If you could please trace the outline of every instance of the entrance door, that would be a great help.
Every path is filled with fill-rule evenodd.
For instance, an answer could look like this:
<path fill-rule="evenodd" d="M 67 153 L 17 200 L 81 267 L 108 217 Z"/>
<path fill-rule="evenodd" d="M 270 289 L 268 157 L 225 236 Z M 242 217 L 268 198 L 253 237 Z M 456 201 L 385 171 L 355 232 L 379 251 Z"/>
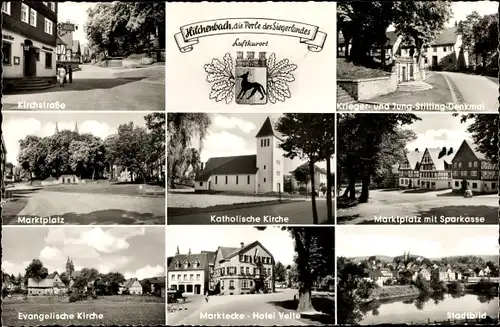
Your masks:
<path fill-rule="evenodd" d="M 405 82 L 407 81 L 407 77 L 406 72 L 407 74 L 406 70 L 406 67 L 403 66 L 402 69 L 402 81 Z"/>
<path fill-rule="evenodd" d="M 195 285 L 194 294 L 201 294 L 201 285 L 197 285 L 199 284 Z"/>
<path fill-rule="evenodd" d="M 438 66 L 438 58 L 437 56 L 433 56 L 432 59 L 432 64 L 433 68 L 437 68 Z"/>
<path fill-rule="evenodd" d="M 211 190 L 211 181 L 208 181 L 208 190 Z"/>
<path fill-rule="evenodd" d="M 430 189 L 430 182 L 427 182 L 426 187 L 428 189 Z"/>
<path fill-rule="evenodd" d="M 32 47 L 29 47 L 28 50 L 24 50 L 24 76 L 29 77 L 36 76 L 36 49 Z"/>
<path fill-rule="evenodd" d="M 414 65 L 412 64 L 410 64 L 410 71 L 409 76 L 411 80 L 414 80 Z"/>

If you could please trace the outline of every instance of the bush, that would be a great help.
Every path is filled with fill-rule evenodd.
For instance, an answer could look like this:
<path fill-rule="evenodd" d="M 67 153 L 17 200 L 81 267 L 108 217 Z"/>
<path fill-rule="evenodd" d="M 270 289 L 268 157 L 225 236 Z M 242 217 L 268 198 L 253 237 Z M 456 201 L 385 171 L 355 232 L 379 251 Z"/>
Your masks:
<path fill-rule="evenodd" d="M 73 294 L 72 292 L 69 298 L 69 303 L 77 302 L 78 301 L 82 301 L 87 299 L 87 295 L 79 293 L 74 292 Z"/>
<path fill-rule="evenodd" d="M 249 293 L 251 294 L 255 294 L 256 291 L 255 288 L 251 288 Z"/>

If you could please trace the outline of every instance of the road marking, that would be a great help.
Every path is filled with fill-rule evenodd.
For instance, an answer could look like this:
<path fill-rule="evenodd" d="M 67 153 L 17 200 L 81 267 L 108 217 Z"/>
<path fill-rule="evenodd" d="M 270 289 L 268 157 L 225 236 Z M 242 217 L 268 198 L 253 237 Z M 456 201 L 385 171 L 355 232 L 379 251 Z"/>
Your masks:
<path fill-rule="evenodd" d="M 451 84 L 449 80 L 449 77 L 445 74 L 441 74 L 444 78 L 447 84 L 451 94 L 452 100 L 452 101 L 454 104 L 458 104 L 458 100 L 456 95 Z"/>

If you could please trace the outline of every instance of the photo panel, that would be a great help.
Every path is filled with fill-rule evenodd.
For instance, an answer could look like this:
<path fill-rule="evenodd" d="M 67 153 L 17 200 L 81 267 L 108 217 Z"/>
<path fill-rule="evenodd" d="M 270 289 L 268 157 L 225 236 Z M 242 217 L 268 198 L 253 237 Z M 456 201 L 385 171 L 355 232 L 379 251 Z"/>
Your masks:
<path fill-rule="evenodd" d="M 329 105 L 328 112 L 333 112 L 335 99 L 331 91 L 335 84 L 335 15 L 335 3 L 311 2 L 307 3 L 267 2 L 197 3 L 173 2 L 167 4 L 167 45 L 169 52 L 167 59 L 169 86 L 167 90 L 169 112 L 185 111 L 194 112 L 241 112 L 256 111 L 267 112 L 271 110 L 279 112 L 318 112 L 315 108 Z"/>
<path fill-rule="evenodd" d="M 393 226 L 337 226 L 336 244 L 337 262 L 337 324 L 377 325 L 382 324 L 416 324 L 420 325 L 463 324 L 498 324 L 499 247 L 498 242 L 498 226 L 489 225 L 419 226 Z"/>
<path fill-rule="evenodd" d="M 169 185 L 167 206 L 168 224 L 205 225 L 217 224 L 284 225 L 334 224 L 334 189 L 335 127 L 334 114 L 319 113 L 311 114 L 262 114 L 258 113 L 248 114 L 168 113 L 168 167 Z"/>
<path fill-rule="evenodd" d="M 164 226 L 133 227 L 129 226 L 112 227 L 62 226 L 6 226 L 2 232 L 2 271 L 3 275 L 2 296 L 2 321 L 7 326 L 40 326 L 55 325 L 59 326 L 82 325 L 115 326 L 120 325 L 166 325 L 166 307 L 165 232 Z"/>
<path fill-rule="evenodd" d="M 337 6 L 337 30 L 338 34 L 337 49 L 337 111 L 446 111 L 495 112 L 499 109 L 498 94 L 498 3 L 494 1 L 422 1 L 364 2 L 338 1 Z"/>
<path fill-rule="evenodd" d="M 2 104 L 4 110 L 56 110 L 101 111 L 131 110 L 144 111 L 165 111 L 165 2 L 14 2 L 2 3 L 3 85 Z"/>
<path fill-rule="evenodd" d="M 136 113 L 7 112 L 3 112 L 2 133 L 2 146 L 5 156 L 5 167 L 2 186 L 2 224 L 7 225 L 147 225 L 165 224 L 165 113 L 152 112 Z"/>
<path fill-rule="evenodd" d="M 377 113 L 338 113 L 337 118 L 338 143 L 336 220 L 338 224 L 487 224 L 498 225 L 498 114 L 408 113 L 395 114 Z"/>
<path fill-rule="evenodd" d="M 167 226 L 167 279 L 168 287 L 167 322 L 169 326 L 192 325 L 210 326 L 229 325 L 238 326 L 253 325 L 268 326 L 333 325 L 335 321 L 335 277 L 334 228 L 323 227 L 241 226 L 177 226 Z"/>

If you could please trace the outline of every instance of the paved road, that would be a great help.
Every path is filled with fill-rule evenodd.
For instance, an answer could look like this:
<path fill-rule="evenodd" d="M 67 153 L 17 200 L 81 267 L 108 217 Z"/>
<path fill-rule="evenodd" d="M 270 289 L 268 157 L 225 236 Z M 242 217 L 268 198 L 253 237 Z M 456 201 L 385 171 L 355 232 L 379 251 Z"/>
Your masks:
<path fill-rule="evenodd" d="M 215 211 L 207 212 L 191 213 L 179 215 L 172 215 L 168 214 L 168 224 L 214 224 L 211 220 L 211 215 L 220 216 L 227 216 L 231 217 L 239 215 L 247 216 L 262 217 L 260 225 L 269 224 L 262 221 L 265 215 L 286 217 L 290 218 L 288 224 L 313 224 L 312 213 L 312 206 L 310 200 L 290 203 L 261 205 L 252 207 L 233 209 L 222 210 L 218 209 L 214 209 Z M 327 209 L 325 200 L 317 200 L 316 205 L 320 224 L 325 224 L 327 220 Z M 278 225 L 283 223 L 273 223 Z M 167 214 L 169 212 L 167 206 Z"/>
<path fill-rule="evenodd" d="M 65 110 L 122 110 L 165 111 L 165 66 L 156 66 L 148 68 L 123 70 L 86 65 L 81 65 L 82 70 L 73 73 L 73 82 L 63 87 L 58 86 L 45 90 L 10 95 L 6 95 L 1 99 L 5 110 L 34 110 L 19 108 L 18 101 L 53 103 L 57 102 L 66 104 Z"/>
<path fill-rule="evenodd" d="M 140 197 L 120 195 L 81 193 L 70 193 L 40 190 L 27 196 L 28 200 L 26 206 L 16 216 L 63 217 L 66 224 L 165 224 L 165 198 Z M 15 217 L 3 217 L 5 224 L 17 224 L 17 218 Z M 8 206 L 9 202 L 3 205 Z"/>
<path fill-rule="evenodd" d="M 406 193 L 400 190 L 372 190 L 370 193 L 370 198 L 368 203 L 359 204 L 353 207 L 337 209 L 337 224 L 366 224 L 368 223 L 375 224 L 375 216 L 389 217 L 394 216 L 418 216 L 422 217 L 437 216 L 456 217 L 461 216 L 484 217 L 486 224 L 498 224 L 498 196 L 494 194 L 478 196 L 466 199 L 461 196 L 453 195 L 449 195 L 450 190 L 436 191 L 424 193 Z"/>
<path fill-rule="evenodd" d="M 188 316 L 179 317 L 177 313 L 167 315 L 167 321 L 168 325 L 203 325 L 207 326 L 230 325 L 251 326 L 249 325 L 269 326 L 306 325 L 305 323 L 290 316 L 283 316 L 292 312 L 282 308 L 275 303 L 281 303 L 292 300 L 297 291 L 295 290 L 285 290 L 279 293 L 267 294 L 239 295 L 215 296 L 210 298 L 208 303 L 204 302 Z M 238 313 L 239 318 L 227 319 L 216 319 L 216 314 L 233 314 Z M 209 319 L 210 315 L 214 315 L 214 319 Z"/>
<path fill-rule="evenodd" d="M 459 90 L 466 104 L 480 104 L 484 103 L 485 110 L 497 112 L 499 105 L 498 99 L 499 93 L 498 95 L 499 84 L 492 79 L 485 76 L 476 75 L 452 72 L 440 72 L 444 75 L 452 80 Z"/>

